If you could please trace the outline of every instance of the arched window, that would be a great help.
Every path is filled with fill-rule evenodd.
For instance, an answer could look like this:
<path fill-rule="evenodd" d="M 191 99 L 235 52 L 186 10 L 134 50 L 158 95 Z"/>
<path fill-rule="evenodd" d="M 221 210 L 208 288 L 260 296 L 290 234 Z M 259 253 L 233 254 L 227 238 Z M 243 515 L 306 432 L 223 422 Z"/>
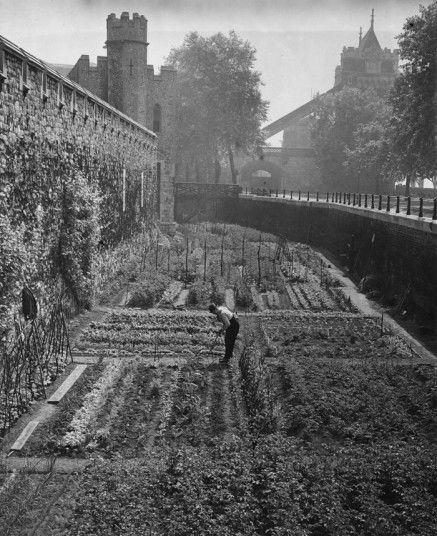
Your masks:
<path fill-rule="evenodd" d="M 153 110 L 153 130 L 155 133 L 159 133 L 161 129 L 161 107 L 159 104 L 155 104 Z"/>

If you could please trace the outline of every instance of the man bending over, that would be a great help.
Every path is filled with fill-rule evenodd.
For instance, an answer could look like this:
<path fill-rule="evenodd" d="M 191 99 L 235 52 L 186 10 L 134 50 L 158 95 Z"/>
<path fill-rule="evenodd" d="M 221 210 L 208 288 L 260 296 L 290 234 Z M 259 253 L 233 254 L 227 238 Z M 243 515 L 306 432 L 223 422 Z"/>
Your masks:
<path fill-rule="evenodd" d="M 213 303 L 209 305 L 209 311 L 217 316 L 217 319 L 222 322 L 225 333 L 225 355 L 223 361 L 227 365 L 232 356 L 234 346 L 240 327 L 237 315 L 224 306 L 218 306 Z"/>

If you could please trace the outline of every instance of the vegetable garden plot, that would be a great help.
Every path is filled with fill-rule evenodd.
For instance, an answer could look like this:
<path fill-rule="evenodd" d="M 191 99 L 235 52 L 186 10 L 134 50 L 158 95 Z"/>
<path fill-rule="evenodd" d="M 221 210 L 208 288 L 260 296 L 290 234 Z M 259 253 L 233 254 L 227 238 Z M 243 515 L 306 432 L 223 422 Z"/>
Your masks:
<path fill-rule="evenodd" d="M 154 446 L 207 444 L 215 436 L 233 433 L 241 429 L 240 414 L 242 409 L 236 406 L 230 393 L 232 384 L 239 380 L 231 377 L 238 371 L 224 369 L 219 364 L 205 365 L 200 363 L 171 368 L 151 365 L 137 360 L 106 361 L 100 376 L 92 387 L 87 383 L 88 390 L 84 395 L 81 387 L 70 395 L 68 400 L 60 403 L 58 413 L 43 425 L 39 433 L 35 433 L 23 450 L 21 455 L 55 455 L 79 457 L 112 456 L 116 454 L 128 458 L 144 457 Z"/>
<path fill-rule="evenodd" d="M 310 360 L 299 357 L 291 361 L 285 357 L 269 367 L 275 386 L 275 397 L 280 407 L 281 427 L 287 435 L 310 439 L 316 437 L 337 443 L 348 441 L 375 444 L 379 441 L 404 441 L 416 444 L 435 440 L 437 436 L 437 413 L 435 405 L 435 395 L 437 387 L 437 373 L 432 365 L 402 366 L 384 363 L 380 361 L 349 363 L 333 362 L 329 363 L 315 359 Z"/>
<path fill-rule="evenodd" d="M 370 359 L 382 358 L 389 359 L 408 359 L 414 357 L 412 351 L 404 340 L 397 336 L 392 335 L 385 329 L 381 330 L 381 326 L 377 319 L 364 318 L 357 315 L 340 315 L 336 316 L 324 315 L 303 315 L 286 313 L 264 316 L 263 325 L 272 354 L 285 354 L 294 357 L 300 356 L 309 359 L 321 358 Z"/>
<path fill-rule="evenodd" d="M 132 307 L 150 308 L 154 306 L 169 307 L 184 285 L 189 294 L 185 306 L 189 308 L 206 308 L 211 301 L 220 304 L 224 303 L 227 288 L 235 291 L 235 303 L 239 311 L 247 311 L 268 309 L 323 310 L 351 310 L 351 305 L 347 303 L 332 278 L 328 277 L 323 263 L 311 248 L 301 244 L 287 243 L 276 237 L 236 226 L 219 226 L 220 231 L 209 225 L 181 227 L 181 233 L 166 241 L 167 246 L 163 249 L 157 236 L 156 249 L 151 245 L 140 266 L 131 266 L 127 287 L 128 295 L 127 304 Z M 254 300 L 250 288 L 256 288 L 261 300 Z"/>
<path fill-rule="evenodd" d="M 78 483 L 81 478 L 77 475 L 62 475 L 54 473 L 38 474 L 29 474 L 25 472 L 15 471 L 7 474 L 8 484 L 4 489 L 0 488 L 0 535 L 5 536 L 22 536 L 26 535 L 45 536 L 57 536 L 67 533 L 68 524 L 74 517 L 74 512 L 71 507 L 74 502 L 74 497 L 78 490 Z"/>
<path fill-rule="evenodd" d="M 77 344 L 77 349 L 83 352 L 98 353 L 122 357 L 136 355 L 155 357 L 165 355 L 189 355 L 193 356 L 211 354 L 218 341 L 217 325 L 213 325 L 212 318 L 205 314 L 186 312 L 156 310 L 149 312 L 123 310 L 118 313 L 113 313 L 109 315 L 105 322 L 92 324 L 82 335 Z"/>
<path fill-rule="evenodd" d="M 95 387 L 104 376 L 105 370 L 105 364 L 101 363 L 94 366 L 89 366 L 74 385 L 57 406 L 56 412 L 46 421 L 39 424 L 24 447 L 20 452 L 21 456 L 29 456 L 51 454 L 56 450 L 56 446 L 61 438 L 69 432 L 75 431 L 78 434 L 85 429 L 89 420 L 93 415 L 93 403 L 97 402 L 95 395 L 96 392 Z M 75 426 L 69 426 L 73 419 L 75 419 Z M 80 415 L 77 413 L 80 408 L 83 408 Z"/>
<path fill-rule="evenodd" d="M 281 272 L 287 285 L 287 289 L 291 305 L 291 309 L 302 310 L 325 311 L 354 311 L 353 306 L 347 302 L 340 289 L 336 286 L 334 281 L 326 276 L 326 268 L 321 260 L 312 249 L 301 244 L 296 244 L 288 243 L 281 261 Z"/>
<path fill-rule="evenodd" d="M 27 532 L 43 536 L 54 534 L 84 535 L 153 534 L 159 535 L 202 534 L 242 535 L 295 534 L 320 534 L 434 536 L 437 472 L 434 437 L 436 433 L 436 375 L 431 367 L 410 365 L 411 350 L 399 339 L 382 330 L 379 322 L 348 311 L 320 284 L 312 251 L 294 244 L 303 279 L 308 266 L 308 280 L 290 283 L 326 291 L 333 301 L 323 305 L 320 296 L 311 297 L 295 311 L 269 311 L 240 315 L 241 325 L 239 350 L 228 369 L 216 363 L 223 350 L 222 337 L 212 351 L 218 325 L 207 313 L 191 309 L 187 311 L 121 309 L 111 312 L 84 332 L 75 351 L 97 354 L 104 361 L 89 368 L 58 406 L 55 415 L 38 427 L 21 454 L 39 456 L 62 456 L 94 459 L 68 497 L 68 513 L 56 508 L 47 524 L 51 505 L 57 505 L 57 487 L 35 506 L 35 522 Z M 213 288 L 211 278 L 224 283 L 217 291 L 218 296 L 230 281 L 237 299 L 244 300 L 244 289 L 254 285 L 259 293 L 287 292 L 283 278 L 273 263 L 275 239 L 262 248 L 261 268 L 266 277 L 257 285 L 259 233 L 246 233 L 245 266 L 234 263 L 241 261 L 241 229 L 227 228 L 229 274 L 220 275 L 220 248 L 224 226 L 194 227 L 193 232 L 206 230 L 211 237 L 209 291 Z M 196 279 L 183 282 L 186 287 L 193 283 L 200 300 L 191 307 L 204 307 L 202 264 Z M 2 495 L 0 478 L 0 502 L 14 503 L 8 491 Z M 14 523 L 0 515 L 0 532 Z M 167 306 L 183 281 L 166 294 Z M 270 293 L 271 307 L 277 307 L 277 298 Z M 192 249 L 202 246 L 202 236 Z M 12 491 L 18 499 L 24 493 Z"/>

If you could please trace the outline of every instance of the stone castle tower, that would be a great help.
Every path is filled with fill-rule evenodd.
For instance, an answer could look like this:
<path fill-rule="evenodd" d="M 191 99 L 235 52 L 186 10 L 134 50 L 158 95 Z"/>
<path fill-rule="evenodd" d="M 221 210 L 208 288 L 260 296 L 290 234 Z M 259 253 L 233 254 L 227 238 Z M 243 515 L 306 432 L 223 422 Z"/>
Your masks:
<path fill-rule="evenodd" d="M 341 65 L 337 66 L 335 72 L 335 86 L 350 86 L 363 89 L 374 88 L 380 91 L 385 91 L 392 86 L 398 73 L 399 55 L 399 49 L 392 52 L 389 48 L 382 49 L 376 36 L 374 29 L 374 11 L 372 8 L 371 21 L 371 25 L 367 33 L 362 38 L 362 30 L 360 30 L 358 47 L 344 47 L 341 56 Z"/>
<path fill-rule="evenodd" d="M 131 20 L 128 13 L 124 12 L 118 20 L 114 14 L 109 15 L 107 19 L 107 69 L 108 91 L 107 99 L 109 103 L 127 115 L 139 122 L 145 124 L 147 116 L 147 49 L 148 45 L 147 38 L 147 21 L 144 16 L 140 16 L 135 12 Z"/>
<path fill-rule="evenodd" d="M 166 66 L 161 67 L 160 74 L 155 75 L 153 65 L 147 64 L 147 19 L 134 12 L 131 19 L 128 12 L 123 12 L 119 19 L 112 13 L 107 18 L 107 57 L 98 56 L 96 66 L 91 65 L 89 55 L 82 55 L 68 75 L 73 80 L 94 93 L 125 114 L 158 134 L 160 152 L 167 156 L 171 154 L 171 137 L 174 109 L 173 104 L 175 88 L 176 72 L 174 68 Z"/>

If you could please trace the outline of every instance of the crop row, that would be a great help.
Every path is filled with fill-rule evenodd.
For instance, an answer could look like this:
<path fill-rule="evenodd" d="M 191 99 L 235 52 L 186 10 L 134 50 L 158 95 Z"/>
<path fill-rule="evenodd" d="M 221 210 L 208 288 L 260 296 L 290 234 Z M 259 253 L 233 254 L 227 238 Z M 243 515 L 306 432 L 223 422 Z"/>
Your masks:
<path fill-rule="evenodd" d="M 226 370 L 216 364 L 205 366 L 198 363 L 172 368 L 147 364 L 132 360 L 109 361 L 86 373 L 72 392 L 61 402 L 57 413 L 37 429 L 23 451 L 23 455 L 60 454 L 66 456 L 93 456 L 95 452 L 106 457 L 116 452 L 127 458 L 144 456 L 147 450 L 154 446 L 168 444 L 173 446 L 183 444 L 196 445 L 205 444 L 213 437 L 227 433 L 244 425 L 244 418 L 239 417 L 240 409 L 231 400 L 239 401 L 238 397 L 231 395 L 232 385 L 238 384 L 238 369 Z"/>
<path fill-rule="evenodd" d="M 264 320 L 264 328 L 272 346 L 279 352 L 283 352 L 294 356 L 299 355 L 310 357 L 341 358 L 389 358 L 404 359 L 412 357 L 412 351 L 406 341 L 384 329 L 375 320 L 356 317 L 351 317 L 342 319 L 333 317 L 313 316 L 310 323 L 303 317 L 297 317 L 279 320 L 271 317 Z"/>

